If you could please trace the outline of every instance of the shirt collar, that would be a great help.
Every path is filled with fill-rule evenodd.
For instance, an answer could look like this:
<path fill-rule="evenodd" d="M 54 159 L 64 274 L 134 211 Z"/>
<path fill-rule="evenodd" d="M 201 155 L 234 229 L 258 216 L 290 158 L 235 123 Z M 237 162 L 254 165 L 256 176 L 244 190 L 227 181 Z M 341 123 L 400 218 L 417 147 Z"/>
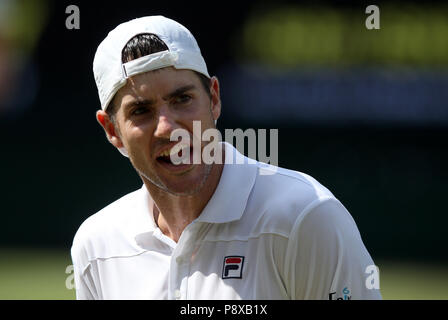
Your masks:
<path fill-rule="evenodd" d="M 223 170 L 217 187 L 214 193 L 200 215 L 195 221 L 197 222 L 216 223 L 224 223 L 239 220 L 243 214 L 251 191 L 254 185 L 256 179 L 257 169 L 256 161 L 246 157 L 239 152 L 230 144 L 226 142 L 222 142 L 225 152 L 225 160 Z M 154 203 L 145 185 L 137 192 L 138 199 L 138 203 L 134 208 L 134 214 L 133 233 L 135 237 L 141 233 L 152 232 L 157 228 L 153 214 L 153 207 Z"/>
<path fill-rule="evenodd" d="M 224 223 L 240 219 L 244 212 L 251 191 L 254 185 L 256 177 L 257 169 L 256 161 L 248 158 L 241 154 L 229 143 L 223 142 L 225 149 L 225 162 L 221 177 L 217 187 L 211 198 L 196 221 L 212 223 Z"/>

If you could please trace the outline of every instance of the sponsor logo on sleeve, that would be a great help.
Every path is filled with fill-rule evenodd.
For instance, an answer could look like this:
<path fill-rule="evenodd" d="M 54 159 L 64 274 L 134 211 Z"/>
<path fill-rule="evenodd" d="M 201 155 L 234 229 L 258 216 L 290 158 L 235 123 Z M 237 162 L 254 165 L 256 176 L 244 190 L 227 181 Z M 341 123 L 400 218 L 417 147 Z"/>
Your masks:
<path fill-rule="evenodd" d="M 350 295 L 350 291 L 347 287 L 343 287 L 345 288 L 339 293 L 341 294 L 337 294 L 337 292 L 330 292 L 329 295 L 329 300 L 351 300 L 352 296 Z"/>

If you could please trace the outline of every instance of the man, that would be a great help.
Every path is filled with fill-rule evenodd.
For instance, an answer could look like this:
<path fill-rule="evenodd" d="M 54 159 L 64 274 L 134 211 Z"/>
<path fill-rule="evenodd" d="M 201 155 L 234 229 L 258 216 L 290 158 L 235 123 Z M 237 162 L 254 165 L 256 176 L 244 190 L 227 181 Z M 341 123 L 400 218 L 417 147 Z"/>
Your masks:
<path fill-rule="evenodd" d="M 229 144 L 221 143 L 222 155 L 212 163 L 189 161 L 174 164 L 173 154 L 192 160 L 195 151 L 191 143 L 177 148 L 179 144 L 171 138 L 176 130 L 183 130 L 196 142 L 207 129 L 214 129 L 221 110 L 219 83 L 217 77 L 210 77 L 196 40 L 186 28 L 174 21 L 161 16 L 152 16 L 132 20 L 115 28 L 99 46 L 95 56 L 93 68 L 102 108 L 97 114 L 97 120 L 104 129 L 110 143 L 128 157 L 143 182 L 142 188 L 123 197 L 87 219 L 80 227 L 73 242 L 72 253 L 78 299 L 381 299 L 380 290 L 368 288 L 366 270 L 373 262 L 362 241 L 355 223 L 343 205 L 324 187 L 311 177 L 305 174 L 249 161 Z M 201 132 L 194 132 L 193 121 L 200 121 Z M 209 143 L 201 142 L 198 151 L 203 151 Z"/>

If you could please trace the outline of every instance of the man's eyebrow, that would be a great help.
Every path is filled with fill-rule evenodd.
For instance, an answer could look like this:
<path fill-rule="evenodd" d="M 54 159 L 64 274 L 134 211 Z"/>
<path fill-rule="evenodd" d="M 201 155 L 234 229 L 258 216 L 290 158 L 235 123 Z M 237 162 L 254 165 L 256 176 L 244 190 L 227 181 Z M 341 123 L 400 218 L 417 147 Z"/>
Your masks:
<path fill-rule="evenodd" d="M 163 99 L 166 100 L 180 95 L 186 92 L 197 88 L 196 87 L 194 84 L 190 84 L 190 85 L 181 86 L 170 93 L 164 96 Z"/>
<path fill-rule="evenodd" d="M 182 86 L 169 93 L 163 97 L 161 97 L 165 100 L 169 100 L 169 99 L 180 95 L 190 90 L 196 89 L 196 86 L 193 84 L 188 85 Z M 138 98 L 139 99 L 132 100 L 128 102 L 124 105 L 124 109 L 127 109 L 131 107 L 144 105 L 149 106 L 154 104 L 153 100 Z"/>
<path fill-rule="evenodd" d="M 153 102 L 152 100 L 144 99 L 138 99 L 130 101 L 124 105 L 124 109 L 125 109 L 136 106 L 145 105 L 149 105 L 153 104 Z"/>

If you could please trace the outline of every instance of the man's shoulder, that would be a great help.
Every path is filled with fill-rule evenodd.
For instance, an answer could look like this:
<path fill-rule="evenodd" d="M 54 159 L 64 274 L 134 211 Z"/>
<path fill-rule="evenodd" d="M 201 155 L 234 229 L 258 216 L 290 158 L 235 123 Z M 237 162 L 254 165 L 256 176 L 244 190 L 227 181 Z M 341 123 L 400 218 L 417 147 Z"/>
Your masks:
<path fill-rule="evenodd" d="M 88 217 L 80 226 L 79 230 L 89 229 L 93 229 L 98 230 L 98 228 L 119 224 L 120 220 L 124 219 L 123 212 L 132 210 L 132 207 L 136 205 L 136 201 L 140 193 L 140 189 L 129 193 L 119 198 L 97 212 Z"/>
<path fill-rule="evenodd" d="M 255 192 L 258 192 L 259 199 L 265 199 L 268 205 L 273 205 L 278 208 L 288 207 L 291 205 L 297 206 L 299 210 L 301 206 L 305 206 L 316 200 L 320 199 L 335 198 L 332 192 L 311 175 L 301 172 L 279 167 L 269 166 L 260 166 L 257 182 L 255 186 Z"/>
<path fill-rule="evenodd" d="M 316 195 L 317 196 L 334 196 L 329 189 L 328 189 L 316 179 L 310 175 L 303 172 L 270 165 L 260 164 L 259 167 L 259 182 L 267 185 L 272 183 L 284 186 L 276 190 L 282 193 L 286 190 L 298 190 Z"/>
<path fill-rule="evenodd" d="M 96 250 L 96 253 L 90 252 L 91 256 L 101 254 L 105 257 L 110 255 L 106 249 L 112 247 L 110 244 L 117 242 L 121 239 L 128 237 L 127 230 L 132 219 L 131 215 L 138 204 L 141 193 L 141 189 L 129 193 L 114 201 L 102 209 L 85 219 L 78 229 L 74 237 L 72 249 L 89 248 L 102 248 L 105 250 Z"/>
<path fill-rule="evenodd" d="M 313 207 L 329 201 L 338 201 L 331 191 L 310 175 L 300 172 L 278 167 L 268 166 L 261 165 L 257 179 L 248 202 L 244 219 L 255 227 L 260 228 L 255 233 L 273 233 L 288 237 L 292 227 L 300 216 Z"/>

